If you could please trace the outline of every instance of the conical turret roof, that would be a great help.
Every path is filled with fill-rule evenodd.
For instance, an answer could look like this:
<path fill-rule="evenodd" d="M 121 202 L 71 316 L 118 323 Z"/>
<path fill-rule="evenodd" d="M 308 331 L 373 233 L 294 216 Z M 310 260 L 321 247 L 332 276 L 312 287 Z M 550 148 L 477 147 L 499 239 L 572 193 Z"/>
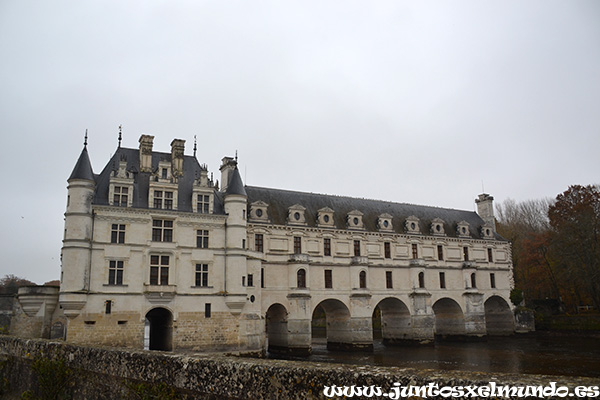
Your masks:
<path fill-rule="evenodd" d="M 87 150 L 87 147 L 84 147 L 74 168 L 68 180 L 79 179 L 93 181 L 95 180 L 91 164 Z"/>
<path fill-rule="evenodd" d="M 226 191 L 226 195 L 234 194 L 239 195 L 247 196 L 247 194 L 242 181 L 238 168 L 236 167 L 233 171 L 228 185 Z"/>

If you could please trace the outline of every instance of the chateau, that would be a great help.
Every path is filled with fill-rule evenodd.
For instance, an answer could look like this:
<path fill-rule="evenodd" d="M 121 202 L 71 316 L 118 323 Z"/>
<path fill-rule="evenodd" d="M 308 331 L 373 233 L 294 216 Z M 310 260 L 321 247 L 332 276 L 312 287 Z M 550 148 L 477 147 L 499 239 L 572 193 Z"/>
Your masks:
<path fill-rule="evenodd" d="M 170 153 L 153 150 L 153 136 L 141 135 L 137 149 L 119 147 L 99 175 L 93 171 L 85 145 L 68 180 L 59 305 L 67 319 L 66 338 L 68 342 L 165 350 L 263 350 L 309 354 L 314 326 L 322 322 L 329 348 L 372 348 L 374 319 L 380 322 L 384 342 L 428 342 L 437 336 L 479 336 L 513 333 L 515 324 L 509 298 L 512 282 L 511 245 L 495 232 L 492 197 L 482 193 L 476 201 L 478 212 L 248 186 L 244 186 L 234 158 L 224 157 L 220 169 L 220 186 L 194 156 L 184 155 L 184 140 L 172 140 Z"/>

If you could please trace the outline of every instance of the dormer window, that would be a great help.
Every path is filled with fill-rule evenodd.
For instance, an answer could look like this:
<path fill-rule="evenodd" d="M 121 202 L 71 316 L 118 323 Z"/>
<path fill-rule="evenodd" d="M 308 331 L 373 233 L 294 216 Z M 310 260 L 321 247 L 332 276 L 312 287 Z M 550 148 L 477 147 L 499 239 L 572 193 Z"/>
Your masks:
<path fill-rule="evenodd" d="M 363 221 L 363 213 L 357 210 L 353 210 L 348 213 L 347 220 L 347 224 L 349 229 L 362 229 L 364 228 Z"/>
<path fill-rule="evenodd" d="M 444 222 L 443 220 L 439 218 L 434 218 L 436 219 L 432 220 L 431 226 L 430 228 L 431 234 L 440 236 L 445 235 Z"/>
<path fill-rule="evenodd" d="M 268 204 L 264 202 L 259 200 L 250 204 L 249 220 L 268 222 Z"/>
<path fill-rule="evenodd" d="M 172 174 L 172 167 L 171 163 L 163 160 L 159 162 L 158 168 L 154 171 L 154 180 L 158 182 L 171 182 L 173 177 Z"/>
<path fill-rule="evenodd" d="M 378 227 L 380 231 L 393 231 L 392 218 L 393 217 L 389 214 L 385 213 L 379 216 L 378 221 Z"/>
<path fill-rule="evenodd" d="M 405 224 L 406 232 L 412 234 L 419 234 L 421 233 L 420 228 L 419 218 L 413 215 L 414 216 L 410 216 L 406 219 Z"/>
<path fill-rule="evenodd" d="M 494 235 L 493 230 L 491 226 L 487 224 L 484 224 L 481 228 L 481 236 L 485 239 L 493 239 L 494 237 Z"/>
<path fill-rule="evenodd" d="M 457 233 L 459 237 L 470 237 L 469 223 L 463 220 L 457 224 Z"/>
<path fill-rule="evenodd" d="M 154 193 L 154 197 L 153 202 L 154 208 L 170 210 L 173 209 L 173 192 L 169 191 L 155 190 Z"/>
<path fill-rule="evenodd" d="M 300 225 L 304 225 L 306 224 L 305 215 L 305 207 L 302 206 L 298 204 L 296 204 L 288 208 L 288 223 L 291 224 Z"/>
<path fill-rule="evenodd" d="M 118 165 L 118 169 L 113 172 L 110 177 L 110 181 L 108 199 L 110 205 L 122 207 L 131 207 L 133 202 L 133 174 L 127 171 L 127 163 L 125 160 L 121 160 Z"/>
<path fill-rule="evenodd" d="M 324 207 L 324 208 L 319 209 L 317 215 L 317 225 L 327 227 L 333 227 L 334 225 L 334 220 L 333 216 L 335 211 L 328 207 Z"/>
<path fill-rule="evenodd" d="M 113 205 L 117 206 L 126 207 L 127 207 L 128 201 L 129 193 L 128 187 L 124 186 L 114 186 L 113 195 Z"/>

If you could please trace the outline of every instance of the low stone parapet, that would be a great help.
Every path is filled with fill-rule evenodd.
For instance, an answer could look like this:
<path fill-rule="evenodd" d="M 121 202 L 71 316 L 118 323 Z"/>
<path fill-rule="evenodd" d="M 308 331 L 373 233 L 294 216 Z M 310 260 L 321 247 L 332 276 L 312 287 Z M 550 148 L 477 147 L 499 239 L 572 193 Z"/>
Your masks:
<path fill-rule="evenodd" d="M 553 381 L 572 390 L 577 386 L 598 386 L 598 379 L 550 376 L 427 370 L 387 367 L 356 366 L 295 361 L 255 359 L 220 355 L 195 355 L 79 346 L 39 339 L 23 339 L 7 336 L 0 336 L 1 376 L 7 379 L 2 388 L 7 396 L 17 396 L 27 390 L 37 390 L 37 378 L 31 367 L 38 359 L 63 360 L 64 364 L 57 364 L 61 368 L 67 368 L 73 377 L 68 388 L 73 399 L 105 399 L 128 398 L 133 392 L 144 390 L 147 394 L 153 387 L 165 394 L 161 398 L 208 399 L 306 399 L 326 398 L 323 393 L 325 386 L 378 386 L 387 390 L 394 387 L 395 382 L 404 385 L 426 385 L 433 383 L 442 386 L 488 385 L 491 381 L 499 385 L 523 386 L 527 385 L 548 386 Z M 468 397 L 474 400 L 481 397 Z"/>

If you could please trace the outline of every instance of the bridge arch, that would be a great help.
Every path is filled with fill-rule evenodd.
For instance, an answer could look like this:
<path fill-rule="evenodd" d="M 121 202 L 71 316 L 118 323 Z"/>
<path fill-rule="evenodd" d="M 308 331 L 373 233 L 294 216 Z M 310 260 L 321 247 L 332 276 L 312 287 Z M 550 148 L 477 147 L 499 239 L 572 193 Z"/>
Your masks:
<path fill-rule="evenodd" d="M 353 320 L 349 308 L 342 301 L 335 299 L 326 299 L 317 304 L 313 312 L 312 321 L 313 337 L 315 337 L 316 329 L 324 327 L 324 335 L 327 341 L 327 348 L 331 350 L 348 350 L 356 347 L 357 338 L 362 338 L 364 328 L 368 329 L 370 338 L 369 345 L 372 349 L 372 332 L 370 324 L 370 318 L 365 327 L 359 326 Z"/>
<path fill-rule="evenodd" d="M 147 311 L 145 318 L 144 343 L 144 349 L 154 350 L 172 351 L 173 347 L 173 315 L 171 311 L 163 307 L 157 307 Z"/>
<path fill-rule="evenodd" d="M 381 331 L 381 336 L 384 344 L 392 344 L 401 342 L 412 338 L 411 325 L 411 315 L 409 310 L 405 303 L 400 299 L 392 297 L 388 297 L 381 300 L 374 309 L 373 314 L 374 326 L 380 321 Z"/>
<path fill-rule="evenodd" d="M 268 308 L 265 316 L 267 343 L 267 351 L 275 353 L 286 352 L 289 344 L 288 329 L 288 311 L 281 303 L 275 303 Z"/>
<path fill-rule="evenodd" d="M 514 317 L 509 305 L 505 299 L 497 295 L 493 295 L 484 302 L 485 320 L 486 328 L 488 335 L 509 335 L 515 332 L 515 324 Z"/>
<path fill-rule="evenodd" d="M 435 301 L 432 307 L 435 316 L 434 331 L 435 335 L 443 337 L 452 336 L 464 335 L 466 334 L 464 314 L 461 307 L 455 300 L 445 297 Z"/>

